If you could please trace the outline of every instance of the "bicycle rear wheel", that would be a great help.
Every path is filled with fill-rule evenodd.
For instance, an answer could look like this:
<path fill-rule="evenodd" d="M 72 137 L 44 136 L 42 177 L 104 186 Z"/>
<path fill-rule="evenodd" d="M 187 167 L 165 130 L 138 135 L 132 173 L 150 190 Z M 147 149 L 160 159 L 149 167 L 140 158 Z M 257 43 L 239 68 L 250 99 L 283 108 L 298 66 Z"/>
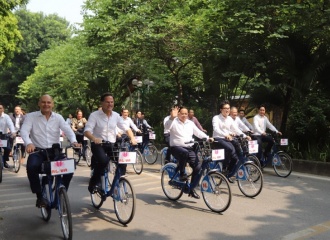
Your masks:
<path fill-rule="evenodd" d="M 252 163 L 245 163 L 245 164 L 241 166 L 238 170 L 237 174 L 237 178 L 238 186 L 240 190 L 245 196 L 250 197 L 255 197 L 261 193 L 263 186 L 263 175 L 259 167 L 256 165 Z"/>
<path fill-rule="evenodd" d="M 43 176 L 41 180 L 42 184 L 41 183 L 42 189 L 42 195 L 44 199 L 47 199 L 48 203 L 46 207 L 42 207 L 41 210 L 41 214 L 44 220 L 48 222 L 51 217 L 51 212 L 50 199 L 50 195 L 51 195 L 49 183 L 48 178 L 47 176 Z"/>
<path fill-rule="evenodd" d="M 157 148 L 153 145 L 147 145 L 144 150 L 143 154 L 146 162 L 149 164 L 154 164 L 157 160 L 158 156 L 158 152 Z"/>
<path fill-rule="evenodd" d="M 66 190 L 64 186 L 63 186 L 59 188 L 59 200 L 58 205 L 59 203 L 58 210 L 60 218 L 63 235 L 65 240 L 71 240 L 72 238 L 72 220 L 71 209 L 69 201 Z"/>
<path fill-rule="evenodd" d="M 89 167 L 91 166 L 91 162 L 92 154 L 90 146 L 87 145 L 85 148 L 84 153 L 84 158 L 86 162 L 88 167 Z"/>
<path fill-rule="evenodd" d="M 273 161 L 273 167 L 276 174 L 281 177 L 287 177 L 291 174 L 292 170 L 292 160 L 290 156 L 287 153 L 283 152 L 279 152 L 274 156 Z"/>
<path fill-rule="evenodd" d="M 133 168 L 136 174 L 141 174 L 143 170 L 143 157 L 140 151 L 136 149 L 136 163 L 133 164 Z"/>
<path fill-rule="evenodd" d="M 255 165 L 258 165 L 256 166 L 260 168 L 258 169 L 262 169 L 262 168 L 261 164 L 258 158 L 254 155 L 249 155 L 247 156 L 248 160 L 248 161 L 252 161 Z"/>
<path fill-rule="evenodd" d="M 171 163 L 167 163 L 163 169 L 163 170 L 161 178 L 161 183 L 162 189 L 167 198 L 174 201 L 180 199 L 183 194 L 183 190 L 181 186 L 183 183 L 176 182 L 176 178 L 172 180 L 171 180 L 176 171 L 176 164 Z"/>
<path fill-rule="evenodd" d="M 15 173 L 18 173 L 20 169 L 21 162 L 20 161 L 22 157 L 22 155 L 21 150 L 17 147 L 15 147 L 13 154 L 13 155 L 12 159 L 13 157 L 14 169 Z"/>
<path fill-rule="evenodd" d="M 136 198 L 135 193 L 131 184 L 126 178 L 121 178 L 119 181 L 119 186 L 117 189 L 117 194 L 116 192 L 116 188 L 114 195 L 119 194 L 119 199 L 118 196 L 114 196 L 114 207 L 117 218 L 119 222 L 125 225 L 132 221 L 133 218 L 135 214 L 136 202 Z"/>
<path fill-rule="evenodd" d="M 211 171 L 204 177 L 202 182 L 201 185 L 201 190 L 204 201 L 208 208 L 213 211 L 218 213 L 226 211 L 229 207 L 230 206 L 232 197 L 231 190 L 230 186 L 228 181 L 224 175 L 220 173 L 215 171 Z"/>

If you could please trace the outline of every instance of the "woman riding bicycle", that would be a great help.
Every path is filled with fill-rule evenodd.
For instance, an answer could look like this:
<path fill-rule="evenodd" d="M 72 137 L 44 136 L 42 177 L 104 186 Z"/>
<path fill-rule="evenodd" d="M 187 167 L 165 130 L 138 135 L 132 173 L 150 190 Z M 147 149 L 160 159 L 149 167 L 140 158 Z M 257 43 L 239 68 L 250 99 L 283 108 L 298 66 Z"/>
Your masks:
<path fill-rule="evenodd" d="M 72 120 L 71 127 L 75 134 L 77 139 L 78 143 L 84 144 L 84 129 L 87 122 L 86 118 L 83 117 L 83 113 L 82 110 L 78 109 L 76 112 L 76 118 L 73 118 Z"/>

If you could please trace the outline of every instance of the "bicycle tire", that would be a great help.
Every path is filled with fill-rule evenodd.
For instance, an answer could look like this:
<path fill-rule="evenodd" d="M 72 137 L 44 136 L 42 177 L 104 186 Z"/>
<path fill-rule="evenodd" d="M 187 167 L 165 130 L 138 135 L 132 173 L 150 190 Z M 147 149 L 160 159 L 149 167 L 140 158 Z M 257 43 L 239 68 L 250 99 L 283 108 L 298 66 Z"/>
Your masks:
<path fill-rule="evenodd" d="M 108 181 L 110 188 L 111 186 L 115 175 L 116 169 L 117 167 L 115 163 L 110 159 L 108 166 Z"/>
<path fill-rule="evenodd" d="M 237 176 L 237 180 L 238 186 L 241 192 L 246 196 L 252 198 L 257 196 L 261 193 L 263 186 L 263 176 L 262 172 L 258 166 L 256 164 L 252 163 L 245 163 L 245 164 L 241 166 L 236 174 L 241 176 L 241 178 Z"/>
<path fill-rule="evenodd" d="M 47 222 L 50 220 L 51 216 L 50 196 L 50 190 L 48 178 L 47 176 L 43 176 L 41 180 L 42 193 L 42 197 L 48 201 L 48 205 L 46 207 L 42 207 L 41 210 L 41 214 L 43 219 Z"/>
<path fill-rule="evenodd" d="M 291 174 L 293 166 L 292 159 L 287 153 L 283 152 L 279 152 L 275 154 L 274 158 L 276 158 L 276 154 L 279 157 L 280 161 L 280 165 L 277 165 L 275 162 L 273 165 L 274 170 L 276 174 L 280 177 L 286 178 L 287 177 Z M 274 159 L 273 160 L 274 162 Z"/>
<path fill-rule="evenodd" d="M 169 183 L 172 178 L 172 176 L 175 171 L 176 167 L 176 164 L 172 163 L 167 163 L 163 169 L 163 171 L 161 177 L 161 183 L 162 189 L 164 193 L 167 198 L 173 201 L 180 199 L 183 194 L 183 189 L 180 187 Z"/>
<path fill-rule="evenodd" d="M 224 175 L 220 173 L 215 170 L 212 171 L 207 173 L 207 174 L 203 179 L 202 183 L 201 184 L 201 191 L 203 198 L 204 201 L 208 208 L 213 211 L 219 213 L 226 211 L 229 207 L 231 203 L 232 197 L 231 189 L 228 181 Z"/>
<path fill-rule="evenodd" d="M 144 167 L 143 162 L 143 156 L 140 151 L 136 149 L 136 163 L 133 164 L 133 168 L 136 174 L 138 174 L 138 175 L 142 173 Z"/>
<path fill-rule="evenodd" d="M 2 182 L 3 168 L 3 158 L 1 152 L 0 154 L 0 184 Z"/>
<path fill-rule="evenodd" d="M 165 164 L 165 160 L 167 152 L 168 147 L 164 147 L 164 149 L 163 147 L 160 153 L 161 162 L 161 166 L 164 166 Z"/>
<path fill-rule="evenodd" d="M 248 160 L 248 161 L 252 161 L 253 163 L 259 167 L 259 169 L 263 169 L 262 168 L 261 164 L 258 158 L 254 155 L 249 155 L 247 156 Z"/>
<path fill-rule="evenodd" d="M 72 152 L 72 154 L 75 161 L 76 165 L 78 165 L 81 159 L 82 155 L 82 148 L 76 148 L 78 151 L 76 153 L 75 148 L 73 148 L 72 149 L 73 154 Z"/>
<path fill-rule="evenodd" d="M 61 186 L 59 189 L 59 193 L 58 210 L 61 223 L 62 230 L 63 234 L 65 240 L 72 240 L 72 219 L 71 208 L 70 204 L 66 190 L 64 186 Z"/>
<path fill-rule="evenodd" d="M 92 205 L 97 209 L 98 209 L 103 205 L 104 199 L 103 195 L 105 195 L 100 191 L 102 190 L 98 190 L 96 191 L 92 191 L 94 192 L 90 194 L 91 196 Z"/>
<path fill-rule="evenodd" d="M 87 145 L 84 150 L 84 158 L 88 167 L 92 166 L 91 165 L 91 162 L 92 154 L 90 146 Z"/>
<path fill-rule="evenodd" d="M 13 155 L 12 159 L 13 157 L 14 169 L 15 173 L 18 173 L 20 169 L 20 165 L 21 165 L 20 161 L 22 157 L 22 155 L 21 150 L 17 147 L 14 149 Z"/>
<path fill-rule="evenodd" d="M 118 194 L 120 195 L 120 199 L 121 200 L 117 201 L 115 195 L 114 198 L 114 207 L 117 218 L 119 222 L 125 225 L 132 221 L 133 218 L 135 214 L 136 204 L 136 198 L 134 190 L 129 180 L 123 177 L 121 177 L 119 181 L 119 186 L 117 190 L 119 192 L 113 194 Z"/>
<path fill-rule="evenodd" d="M 153 145 L 147 145 L 144 150 L 144 153 L 143 153 L 145 161 L 149 164 L 153 164 L 157 161 L 158 157 L 158 149 Z M 148 151 L 147 149 L 148 147 Z"/>

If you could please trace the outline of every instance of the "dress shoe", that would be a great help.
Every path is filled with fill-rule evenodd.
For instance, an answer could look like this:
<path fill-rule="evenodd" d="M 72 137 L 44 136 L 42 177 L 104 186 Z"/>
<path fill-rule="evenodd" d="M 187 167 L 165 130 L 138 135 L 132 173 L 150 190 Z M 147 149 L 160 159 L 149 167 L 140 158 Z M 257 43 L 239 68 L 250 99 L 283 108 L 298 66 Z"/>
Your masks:
<path fill-rule="evenodd" d="M 188 177 L 187 174 L 183 174 L 185 175 L 180 175 L 179 180 L 183 182 L 187 181 Z"/>
<path fill-rule="evenodd" d="M 47 207 L 48 203 L 47 200 L 42 197 L 41 198 L 37 198 L 36 205 L 36 207 L 40 208 L 44 208 Z"/>
<path fill-rule="evenodd" d="M 6 161 L 5 160 L 3 167 L 6 168 L 10 168 L 10 167 Z"/>
<path fill-rule="evenodd" d="M 192 197 L 196 199 L 200 199 L 200 197 L 196 192 L 195 190 L 191 190 L 188 195 L 190 197 Z"/>

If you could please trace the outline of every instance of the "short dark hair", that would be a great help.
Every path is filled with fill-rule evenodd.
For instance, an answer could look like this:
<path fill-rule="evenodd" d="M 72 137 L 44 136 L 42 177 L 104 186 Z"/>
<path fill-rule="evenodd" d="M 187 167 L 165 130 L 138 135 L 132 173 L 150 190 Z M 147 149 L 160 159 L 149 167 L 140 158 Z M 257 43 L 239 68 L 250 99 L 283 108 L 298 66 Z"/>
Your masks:
<path fill-rule="evenodd" d="M 240 109 L 239 112 L 244 112 L 245 114 L 245 110 L 244 109 Z"/>
<path fill-rule="evenodd" d="M 113 94 L 109 92 L 105 92 L 107 93 L 103 93 L 101 96 L 101 100 L 100 98 L 101 102 L 103 102 L 105 98 L 109 96 L 113 97 L 114 100 Z"/>
<path fill-rule="evenodd" d="M 230 104 L 231 103 L 227 100 L 225 100 L 221 102 L 220 105 L 220 109 L 222 109 L 224 105 L 228 104 L 229 106 Z"/>
<path fill-rule="evenodd" d="M 263 107 L 266 109 L 266 108 L 265 104 L 261 104 L 258 106 L 258 110 L 259 109 Z"/>

